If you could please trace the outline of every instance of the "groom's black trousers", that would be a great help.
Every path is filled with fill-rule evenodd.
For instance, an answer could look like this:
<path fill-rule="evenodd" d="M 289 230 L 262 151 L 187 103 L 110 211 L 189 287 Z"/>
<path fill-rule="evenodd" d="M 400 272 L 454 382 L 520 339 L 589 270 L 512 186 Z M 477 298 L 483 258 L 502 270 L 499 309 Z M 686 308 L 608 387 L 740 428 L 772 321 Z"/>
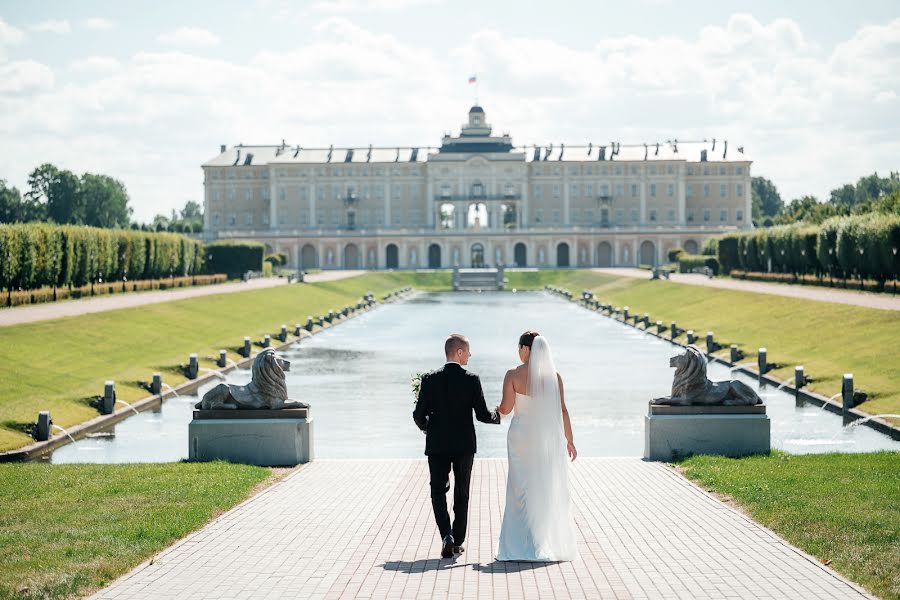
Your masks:
<path fill-rule="evenodd" d="M 436 522 L 442 539 L 452 532 L 454 545 L 461 545 L 465 539 L 467 527 L 467 521 L 470 481 L 474 455 L 470 454 L 458 456 L 446 456 L 432 455 L 428 456 L 430 475 L 431 498 Z M 454 500 L 453 504 L 454 518 L 452 524 L 448 512 L 446 496 L 449 484 L 449 474 L 452 467 L 454 475 Z"/>

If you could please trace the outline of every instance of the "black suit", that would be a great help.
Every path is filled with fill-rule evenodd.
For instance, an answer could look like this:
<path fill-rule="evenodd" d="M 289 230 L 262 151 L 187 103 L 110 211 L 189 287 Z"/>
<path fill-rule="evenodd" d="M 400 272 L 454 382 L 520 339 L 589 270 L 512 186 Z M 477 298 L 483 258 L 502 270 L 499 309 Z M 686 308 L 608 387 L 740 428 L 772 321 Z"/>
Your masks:
<path fill-rule="evenodd" d="M 432 503 L 436 521 L 442 538 L 452 533 L 455 545 L 462 545 L 466 535 L 470 479 L 476 446 L 476 439 L 472 413 L 480 422 L 500 424 L 499 414 L 488 411 L 480 381 L 477 375 L 468 372 L 456 363 L 447 363 L 444 367 L 425 375 L 422 379 L 418 400 L 413 415 L 416 425 L 427 434 L 425 453 L 428 457 Z M 452 467 L 454 474 L 454 517 L 452 528 L 446 502 L 446 493 L 449 488 L 449 473 Z"/>

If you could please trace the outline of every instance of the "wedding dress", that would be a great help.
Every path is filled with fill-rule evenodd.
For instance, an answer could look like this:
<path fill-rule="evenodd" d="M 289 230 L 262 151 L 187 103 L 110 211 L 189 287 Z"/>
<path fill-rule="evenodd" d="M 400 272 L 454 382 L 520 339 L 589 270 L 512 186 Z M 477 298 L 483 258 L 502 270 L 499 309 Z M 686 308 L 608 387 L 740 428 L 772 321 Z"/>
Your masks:
<path fill-rule="evenodd" d="M 513 415 L 508 434 L 508 472 L 506 502 L 496 560 L 507 561 L 570 561 L 577 558 L 576 537 L 572 515 L 568 473 L 569 463 L 563 426 L 558 379 L 549 346 L 544 337 L 534 337 L 529 358 L 527 395 L 517 393 Z"/>

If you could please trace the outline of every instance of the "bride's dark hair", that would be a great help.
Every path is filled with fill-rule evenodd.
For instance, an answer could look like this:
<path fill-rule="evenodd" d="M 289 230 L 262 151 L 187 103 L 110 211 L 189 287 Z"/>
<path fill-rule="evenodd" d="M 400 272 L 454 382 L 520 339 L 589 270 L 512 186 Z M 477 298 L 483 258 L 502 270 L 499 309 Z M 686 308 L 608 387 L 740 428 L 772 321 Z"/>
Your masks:
<path fill-rule="evenodd" d="M 519 339 L 519 346 L 531 348 L 534 338 L 540 335 L 537 331 L 527 331 L 521 335 Z"/>

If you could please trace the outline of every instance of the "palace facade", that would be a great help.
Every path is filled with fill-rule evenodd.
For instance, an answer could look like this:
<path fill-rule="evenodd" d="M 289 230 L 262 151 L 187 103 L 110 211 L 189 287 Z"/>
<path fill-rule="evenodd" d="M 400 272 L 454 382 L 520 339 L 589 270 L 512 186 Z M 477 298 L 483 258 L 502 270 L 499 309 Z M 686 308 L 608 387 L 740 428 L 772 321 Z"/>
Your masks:
<path fill-rule="evenodd" d="M 265 243 L 269 252 L 286 252 L 293 267 L 333 269 L 400 269 L 492 266 L 549 267 L 628 266 L 664 263 L 667 250 L 679 247 L 696 254 L 706 238 L 727 230 L 751 228 L 751 162 L 740 149 L 729 151 L 727 142 L 668 142 L 636 145 L 514 146 L 509 134 L 494 135 L 481 106 L 473 106 L 458 136 L 445 135 L 438 148 L 307 148 L 295 145 L 221 147 L 219 155 L 204 164 L 205 238 L 253 240 Z"/>

